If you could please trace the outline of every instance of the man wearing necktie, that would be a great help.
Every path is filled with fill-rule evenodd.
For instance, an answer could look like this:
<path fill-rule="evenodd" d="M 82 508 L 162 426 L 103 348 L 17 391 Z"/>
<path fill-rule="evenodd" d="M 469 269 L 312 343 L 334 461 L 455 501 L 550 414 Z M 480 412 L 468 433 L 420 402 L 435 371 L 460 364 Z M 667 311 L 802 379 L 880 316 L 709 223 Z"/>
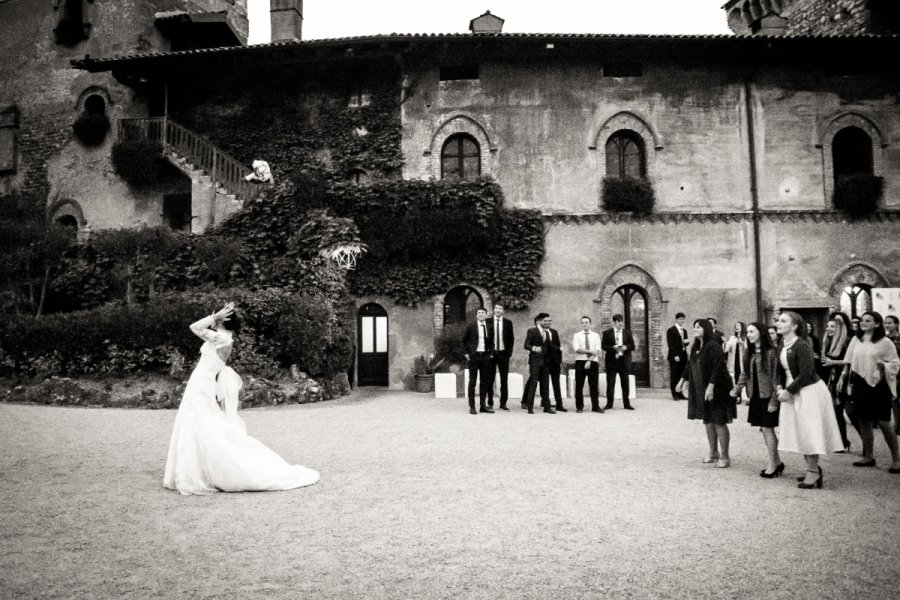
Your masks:
<path fill-rule="evenodd" d="M 489 381 L 494 382 L 495 373 L 499 370 L 500 380 L 500 388 L 499 409 L 507 412 L 509 363 L 514 342 L 513 326 L 511 321 L 503 316 L 505 311 L 503 305 L 499 303 L 493 303 L 493 318 L 489 319 L 492 329 L 494 343 L 492 367 Z M 493 387 L 491 386 L 488 396 L 488 406 L 493 408 Z"/>
<path fill-rule="evenodd" d="M 604 409 L 612 409 L 614 400 L 616 379 L 617 375 L 621 378 L 621 387 L 624 409 L 633 410 L 630 401 L 630 383 L 629 378 L 631 366 L 631 354 L 635 347 L 631 331 L 624 329 L 624 317 L 620 314 L 615 314 L 613 318 L 613 328 L 604 331 L 601 344 L 602 349 L 605 353 L 605 367 L 607 382 L 607 403 Z"/>
<path fill-rule="evenodd" d="M 476 310 L 476 320 L 468 325 L 464 333 L 463 342 L 466 349 L 466 358 L 468 362 L 469 376 L 468 395 L 470 414 L 477 414 L 475 407 L 475 389 L 476 381 L 480 379 L 480 412 L 485 413 L 494 413 L 493 409 L 486 405 L 486 398 L 493 383 L 492 374 L 492 356 L 494 344 L 493 333 L 486 320 L 487 312 L 485 308 L 481 307 Z"/>
<path fill-rule="evenodd" d="M 585 379 L 587 378 L 592 407 L 592 412 L 603 413 L 604 411 L 599 405 L 599 394 L 598 390 L 599 374 L 599 361 L 601 342 L 600 335 L 592 330 L 592 319 L 586 315 L 581 318 L 582 330 L 574 335 L 572 345 L 576 355 L 575 368 L 575 388 L 576 410 L 579 413 L 583 412 L 584 405 L 583 392 Z"/>
<path fill-rule="evenodd" d="M 529 377 L 525 386 L 522 402 L 522 407 L 527 409 L 529 414 L 533 414 L 533 406 L 536 389 L 540 386 L 541 404 L 545 413 L 555 414 L 555 410 L 551 407 L 549 396 L 549 361 L 547 357 L 551 350 L 550 320 L 548 313 L 540 313 L 534 319 L 535 327 L 529 329 L 526 335 L 524 347 L 529 353 Z"/>
<path fill-rule="evenodd" d="M 683 395 L 675 389 L 675 388 L 681 377 L 686 366 L 688 357 L 686 349 L 688 342 L 688 338 L 687 333 L 684 327 L 685 317 L 684 313 L 678 312 L 675 318 L 675 324 L 667 330 L 667 355 L 670 371 L 670 389 L 673 400 L 685 399 Z"/>

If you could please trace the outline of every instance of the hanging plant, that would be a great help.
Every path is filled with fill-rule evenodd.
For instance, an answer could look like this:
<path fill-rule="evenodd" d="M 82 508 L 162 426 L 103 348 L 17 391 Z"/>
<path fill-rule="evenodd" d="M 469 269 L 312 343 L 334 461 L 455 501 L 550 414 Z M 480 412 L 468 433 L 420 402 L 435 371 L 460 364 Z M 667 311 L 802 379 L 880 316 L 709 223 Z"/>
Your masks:
<path fill-rule="evenodd" d="M 833 193 L 833 203 L 836 209 L 845 212 L 850 218 L 860 218 L 874 213 L 877 209 L 883 194 L 884 181 L 882 177 L 866 174 L 856 174 L 844 177 L 838 180 Z"/>
<path fill-rule="evenodd" d="M 652 213 L 655 202 L 654 191 L 649 181 L 642 178 L 626 177 L 622 178 L 612 177 L 604 177 L 602 188 L 602 205 L 605 210 L 612 212 L 631 212 L 637 215 L 646 216 Z"/>
<path fill-rule="evenodd" d="M 157 142 L 142 140 L 116 142 L 113 146 L 111 157 L 115 172 L 130 185 L 137 188 L 151 186 L 159 181 L 159 173 L 162 162 L 162 145 Z"/>
<path fill-rule="evenodd" d="M 86 112 L 80 115 L 73 125 L 73 132 L 75 136 L 84 146 L 91 147 L 98 146 L 104 142 L 111 126 L 108 117 L 104 114 L 93 114 Z"/>

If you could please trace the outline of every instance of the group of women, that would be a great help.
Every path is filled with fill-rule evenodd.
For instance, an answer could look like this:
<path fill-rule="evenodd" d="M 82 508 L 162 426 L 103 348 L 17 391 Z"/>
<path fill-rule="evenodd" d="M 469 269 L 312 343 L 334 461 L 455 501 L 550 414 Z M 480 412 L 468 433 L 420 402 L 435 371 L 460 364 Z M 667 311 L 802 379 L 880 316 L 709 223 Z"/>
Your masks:
<path fill-rule="evenodd" d="M 898 373 L 900 366 L 897 346 L 886 334 L 885 321 L 879 313 L 871 311 L 862 314 L 855 332 L 847 315 L 838 311 L 830 316 L 826 336 L 820 345 L 811 334 L 811 328 L 798 313 L 787 311 L 781 313 L 774 326 L 737 323 L 733 337 L 723 344 L 708 319 L 694 321 L 694 340 L 688 362 L 678 388 L 689 390 L 688 419 L 703 419 L 709 444 L 709 455 L 702 461 L 723 469 L 731 466 L 728 424 L 737 417 L 737 405 L 743 396 L 748 399 L 748 422 L 762 430 L 769 461 L 759 476 L 770 479 L 780 476 L 786 469 L 779 452 L 804 454 L 806 471 L 798 480 L 801 489 L 822 488 L 825 478 L 819 462 L 820 456 L 831 452 L 848 452 L 851 444 L 847 436 L 846 414 L 862 440 L 862 458 L 852 464 L 856 467 L 875 467 L 873 428 L 879 428 L 891 453 L 890 474 L 900 474 L 900 460 L 896 430 L 891 427 L 892 404 L 896 407 Z M 896 329 L 897 318 L 888 316 L 889 326 Z"/>

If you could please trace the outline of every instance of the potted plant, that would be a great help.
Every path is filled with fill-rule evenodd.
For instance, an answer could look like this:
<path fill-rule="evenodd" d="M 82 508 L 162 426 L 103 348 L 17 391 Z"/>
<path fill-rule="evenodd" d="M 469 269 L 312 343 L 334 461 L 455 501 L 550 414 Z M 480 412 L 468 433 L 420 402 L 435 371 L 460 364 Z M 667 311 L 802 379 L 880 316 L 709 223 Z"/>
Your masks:
<path fill-rule="evenodd" d="M 655 195 L 652 186 L 648 180 L 642 178 L 626 177 L 622 178 L 612 177 L 604 177 L 602 184 L 602 205 L 605 210 L 612 212 L 630 212 L 638 216 L 646 216 L 652 213 L 655 202 Z"/>
<path fill-rule="evenodd" d="M 884 181 L 882 177 L 861 173 L 839 178 L 834 189 L 832 200 L 835 208 L 844 212 L 852 219 L 862 218 L 877 211 L 879 203 L 883 195 Z"/>
<path fill-rule="evenodd" d="M 431 393 L 434 389 L 434 375 L 435 369 L 443 363 L 443 358 L 435 363 L 433 354 L 429 359 L 422 354 L 414 360 L 413 368 L 413 372 L 415 380 L 416 391 L 423 393 Z"/>

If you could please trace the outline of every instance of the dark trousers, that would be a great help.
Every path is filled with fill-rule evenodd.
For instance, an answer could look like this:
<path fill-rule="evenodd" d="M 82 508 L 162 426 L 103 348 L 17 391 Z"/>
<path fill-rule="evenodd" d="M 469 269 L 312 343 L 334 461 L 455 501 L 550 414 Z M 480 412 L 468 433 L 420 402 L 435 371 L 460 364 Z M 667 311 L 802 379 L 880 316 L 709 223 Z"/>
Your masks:
<path fill-rule="evenodd" d="M 598 390 L 599 374 L 599 363 L 594 361 L 582 360 L 575 361 L 575 398 L 577 410 L 583 410 L 584 405 L 583 398 L 583 391 L 585 378 L 587 378 L 591 401 L 592 409 L 599 409 L 599 394 Z"/>
<path fill-rule="evenodd" d="M 676 363 L 673 359 L 669 359 L 670 375 L 670 390 L 673 399 L 680 399 L 684 396 L 674 390 L 676 387 L 683 373 L 687 359 L 687 355 L 679 356 L 680 361 Z"/>
<path fill-rule="evenodd" d="M 549 392 L 549 372 L 543 365 L 529 364 L 529 377 L 525 385 L 523 396 L 523 402 L 528 409 L 533 409 L 535 393 L 538 386 L 540 387 L 541 403 L 543 407 L 550 407 Z"/>
<path fill-rule="evenodd" d="M 552 388 L 557 408 L 561 408 L 563 405 L 560 384 L 560 372 L 561 364 L 550 364 L 547 369 L 549 382 Z"/>
<path fill-rule="evenodd" d="M 614 401 L 616 379 L 617 375 L 621 378 L 621 389 L 623 397 L 623 406 L 630 406 L 630 385 L 629 374 L 624 357 L 615 359 L 614 361 L 605 363 L 606 368 L 607 398 L 606 408 L 612 408 Z"/>
<path fill-rule="evenodd" d="M 475 392 L 476 380 L 480 380 L 480 407 L 484 408 L 486 396 L 490 393 L 490 387 L 493 381 L 491 378 L 492 366 L 492 361 L 489 353 L 484 352 L 482 353 L 475 353 L 470 359 L 468 365 L 469 374 L 468 395 L 470 409 L 475 407 Z"/>
<path fill-rule="evenodd" d="M 488 403 L 492 405 L 492 399 L 493 383 L 497 371 L 499 371 L 500 377 L 500 390 L 499 407 L 505 407 L 508 399 L 508 378 L 510 357 L 508 353 L 504 352 L 495 352 L 493 356 L 492 367 L 490 377 L 491 385 Z"/>

